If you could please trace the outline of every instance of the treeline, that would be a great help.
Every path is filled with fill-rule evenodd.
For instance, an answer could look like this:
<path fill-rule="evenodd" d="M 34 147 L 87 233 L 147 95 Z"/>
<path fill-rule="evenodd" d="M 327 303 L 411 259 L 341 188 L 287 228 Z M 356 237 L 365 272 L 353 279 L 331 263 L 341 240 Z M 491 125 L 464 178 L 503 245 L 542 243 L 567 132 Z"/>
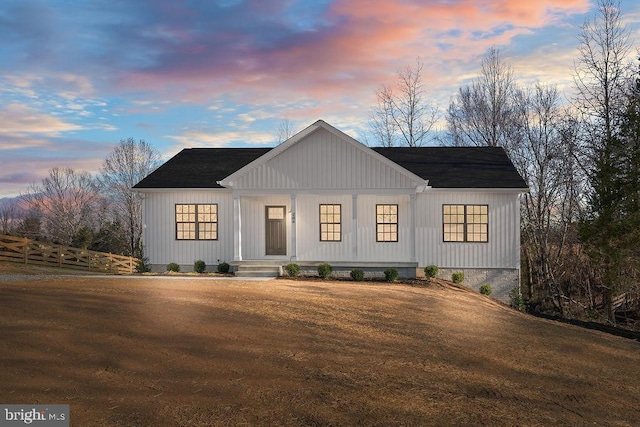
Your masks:
<path fill-rule="evenodd" d="M 372 129 L 378 144 L 415 146 L 431 139 L 444 145 L 465 146 L 500 146 L 504 148 L 528 184 L 530 192 L 522 196 L 522 293 L 531 309 L 568 318 L 633 323 L 640 319 L 640 69 L 634 58 L 640 56 L 620 13 L 619 3 L 612 0 L 599 0 L 596 15 L 586 21 L 577 35 L 580 43 L 572 75 L 574 82 L 570 95 L 564 96 L 556 86 L 540 83 L 533 85 L 520 85 L 511 65 L 501 57 L 499 50 L 491 49 L 483 60 L 479 75 L 469 84 L 460 88 L 443 115 L 426 102 L 426 87 L 421 80 L 422 60 L 398 73 L 398 82 L 394 87 L 383 86 L 377 93 L 377 103 L 371 114 Z M 447 128 L 439 133 L 432 132 L 437 117 L 444 119 Z"/>
<path fill-rule="evenodd" d="M 139 194 L 130 189 L 161 164 L 159 152 L 143 140 L 135 141 L 132 137 L 121 141 L 104 160 L 99 173 L 95 175 L 66 168 L 53 168 L 41 182 L 31 184 L 25 194 L 0 208 L 0 234 L 11 234 L 64 245 L 143 258 L 141 199 Z"/>

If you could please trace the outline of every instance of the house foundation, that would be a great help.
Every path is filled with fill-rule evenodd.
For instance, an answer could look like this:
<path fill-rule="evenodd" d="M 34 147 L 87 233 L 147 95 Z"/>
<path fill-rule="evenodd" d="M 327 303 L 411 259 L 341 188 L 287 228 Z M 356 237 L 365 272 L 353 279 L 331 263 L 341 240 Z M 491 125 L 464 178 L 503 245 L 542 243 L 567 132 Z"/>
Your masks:
<path fill-rule="evenodd" d="M 479 292 L 480 286 L 486 284 L 490 285 L 492 290 L 491 297 L 505 303 L 510 303 L 510 293 L 514 288 L 519 289 L 520 279 L 520 272 L 518 269 L 498 268 L 477 269 L 467 268 L 450 269 L 448 268 L 440 268 L 438 278 L 451 280 L 453 272 L 464 272 L 464 278 L 462 285 Z"/>

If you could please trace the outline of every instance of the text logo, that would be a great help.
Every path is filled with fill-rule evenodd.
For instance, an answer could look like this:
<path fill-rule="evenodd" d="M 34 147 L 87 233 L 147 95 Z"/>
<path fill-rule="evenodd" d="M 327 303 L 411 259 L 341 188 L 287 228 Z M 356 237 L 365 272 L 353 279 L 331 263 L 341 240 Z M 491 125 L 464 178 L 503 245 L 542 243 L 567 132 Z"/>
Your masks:
<path fill-rule="evenodd" d="M 41 427 L 69 427 L 69 405 L 14 405 L 0 405 L 0 427 L 22 426 L 31 425 Z"/>

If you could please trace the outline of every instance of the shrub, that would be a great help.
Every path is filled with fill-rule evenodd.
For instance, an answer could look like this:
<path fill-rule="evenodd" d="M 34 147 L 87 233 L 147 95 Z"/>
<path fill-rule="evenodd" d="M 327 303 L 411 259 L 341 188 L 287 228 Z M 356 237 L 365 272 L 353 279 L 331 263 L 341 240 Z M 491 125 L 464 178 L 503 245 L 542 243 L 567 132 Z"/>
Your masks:
<path fill-rule="evenodd" d="M 464 273 L 462 272 L 455 272 L 453 273 L 452 274 L 452 280 L 453 282 L 458 284 L 463 282 L 464 278 Z"/>
<path fill-rule="evenodd" d="M 330 275 L 332 271 L 332 266 L 327 263 L 322 263 L 318 265 L 318 269 L 317 269 L 319 277 L 324 279 Z"/>
<path fill-rule="evenodd" d="M 180 271 L 180 267 L 177 263 L 171 262 L 173 263 L 169 263 L 166 268 L 168 272 L 178 272 Z"/>
<path fill-rule="evenodd" d="M 350 276 L 353 281 L 357 281 L 359 282 L 364 280 L 364 274 L 363 270 L 359 269 L 355 269 L 350 272 Z"/>
<path fill-rule="evenodd" d="M 436 265 L 430 265 L 424 268 L 424 270 L 425 276 L 430 279 L 433 278 L 434 278 L 438 275 L 439 269 Z"/>
<path fill-rule="evenodd" d="M 392 268 L 388 268 L 384 271 L 385 279 L 388 282 L 394 282 L 398 277 L 398 272 L 396 269 Z"/>
<path fill-rule="evenodd" d="M 515 288 L 512 288 L 509 294 L 510 302 L 510 306 L 520 311 L 525 311 L 526 309 L 526 305 L 523 299 L 519 289 L 518 287 L 513 287 Z"/>
<path fill-rule="evenodd" d="M 206 268 L 206 266 L 205 262 L 201 260 L 197 260 L 194 264 L 194 271 L 201 274 L 205 272 Z"/>
<path fill-rule="evenodd" d="M 490 296 L 492 292 L 492 289 L 490 285 L 488 284 L 484 284 L 480 286 L 479 291 L 482 294 L 488 296 Z"/>
<path fill-rule="evenodd" d="M 298 264 L 294 263 L 289 263 L 291 264 L 287 264 L 284 268 L 287 273 L 289 277 L 297 277 L 300 271 L 300 267 Z"/>
<path fill-rule="evenodd" d="M 224 274 L 229 272 L 230 268 L 230 266 L 228 263 L 224 262 L 220 263 L 219 263 L 217 267 L 217 271 Z"/>
<path fill-rule="evenodd" d="M 138 261 L 136 265 L 136 272 L 141 273 L 146 273 L 151 271 L 151 266 L 149 262 L 149 258 L 144 256 L 142 258 L 138 259 Z"/>

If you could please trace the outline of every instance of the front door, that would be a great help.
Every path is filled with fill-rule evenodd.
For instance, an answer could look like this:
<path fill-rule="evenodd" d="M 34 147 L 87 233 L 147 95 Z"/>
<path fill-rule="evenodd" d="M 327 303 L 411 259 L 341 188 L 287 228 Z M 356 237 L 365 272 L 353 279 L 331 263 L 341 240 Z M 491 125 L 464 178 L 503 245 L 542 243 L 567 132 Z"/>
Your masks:
<path fill-rule="evenodd" d="M 286 206 L 265 206 L 265 214 L 266 222 L 265 227 L 266 233 L 265 237 L 266 247 L 266 255 L 286 255 Z"/>

